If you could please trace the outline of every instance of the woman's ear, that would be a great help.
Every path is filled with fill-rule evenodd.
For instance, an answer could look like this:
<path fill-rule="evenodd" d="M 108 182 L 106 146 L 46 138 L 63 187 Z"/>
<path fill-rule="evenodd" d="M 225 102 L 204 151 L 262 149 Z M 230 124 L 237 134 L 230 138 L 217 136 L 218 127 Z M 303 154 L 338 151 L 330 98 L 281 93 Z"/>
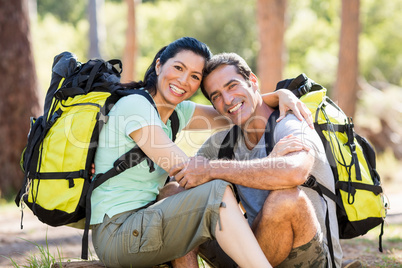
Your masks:
<path fill-rule="evenodd" d="M 155 67 L 155 71 L 157 76 L 160 74 L 160 70 L 161 66 L 160 62 L 160 58 L 159 57 L 156 61 Z"/>

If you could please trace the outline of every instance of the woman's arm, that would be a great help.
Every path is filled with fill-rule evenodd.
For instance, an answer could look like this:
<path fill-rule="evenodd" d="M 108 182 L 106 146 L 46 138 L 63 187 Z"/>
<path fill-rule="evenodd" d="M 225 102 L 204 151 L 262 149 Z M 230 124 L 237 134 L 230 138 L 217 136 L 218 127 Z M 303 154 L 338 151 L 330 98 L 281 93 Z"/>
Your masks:
<path fill-rule="evenodd" d="M 304 118 L 310 127 L 310 128 L 314 128 L 311 113 L 304 103 L 299 100 L 293 93 L 288 90 L 284 89 L 280 89 L 273 92 L 267 93 L 262 95 L 263 101 L 269 106 L 273 108 L 279 106 L 280 115 L 276 122 L 279 122 L 285 117 L 288 110 L 292 110 L 294 114 L 301 122 Z"/>
<path fill-rule="evenodd" d="M 206 130 L 229 127 L 231 123 L 229 119 L 221 115 L 210 105 L 204 105 L 196 103 L 194 112 L 192 118 L 184 129 L 185 130 Z"/>
<path fill-rule="evenodd" d="M 263 101 L 269 106 L 273 108 L 279 106 L 280 116 L 277 121 L 278 122 L 282 120 L 285 117 L 288 110 L 292 110 L 297 118 L 302 121 L 304 118 L 310 127 L 313 128 L 313 122 L 310 110 L 306 106 L 303 102 L 302 102 L 291 92 L 285 89 L 281 89 L 274 92 L 268 93 L 262 95 Z M 196 104 L 194 113 L 190 121 L 184 130 L 200 130 L 222 128 L 230 126 L 231 122 L 225 117 L 221 115 L 210 105 Z"/>
<path fill-rule="evenodd" d="M 169 138 L 160 126 L 153 125 L 149 125 L 137 130 L 130 133 L 130 136 L 150 159 L 159 166 L 168 172 L 170 168 L 188 159 L 187 155 Z"/>

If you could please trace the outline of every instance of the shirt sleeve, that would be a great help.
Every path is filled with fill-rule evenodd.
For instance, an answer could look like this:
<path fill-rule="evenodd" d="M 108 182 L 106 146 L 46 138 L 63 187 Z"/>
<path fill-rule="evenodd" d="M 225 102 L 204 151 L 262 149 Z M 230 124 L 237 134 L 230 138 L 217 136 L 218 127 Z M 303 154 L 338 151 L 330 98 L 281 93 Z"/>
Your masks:
<path fill-rule="evenodd" d="M 283 120 L 279 122 L 274 132 L 274 137 L 275 143 L 279 141 L 282 138 L 290 134 L 297 137 L 305 144 L 313 150 L 314 156 L 314 165 L 311 173 L 319 179 L 323 178 L 328 177 L 327 175 L 323 176 L 322 174 L 327 174 L 329 166 L 324 146 L 318 134 L 315 130 L 310 128 L 305 121 L 300 121 L 292 114 L 288 114 Z M 328 174 L 331 174 L 330 170 Z"/>
<path fill-rule="evenodd" d="M 194 113 L 196 105 L 194 102 L 190 101 L 183 101 L 177 105 L 176 109 L 175 109 L 178 115 L 179 121 L 180 123 L 179 127 L 179 131 L 186 127 L 189 122 L 191 119 Z"/>
<path fill-rule="evenodd" d="M 117 119 L 118 126 L 128 137 L 130 133 L 146 126 L 154 125 L 161 126 L 161 121 L 157 112 L 153 105 L 144 97 L 140 95 L 134 94 L 122 98 L 118 101 L 112 111 L 116 121 Z"/>
<path fill-rule="evenodd" d="M 274 135 L 274 140 L 276 144 L 282 138 L 291 134 L 297 137 L 307 144 L 311 148 L 315 149 L 315 151 L 322 151 L 321 145 L 321 141 L 318 135 L 315 130 L 311 129 L 305 121 L 301 121 L 296 118 L 293 114 L 288 114 L 283 120 L 279 122 L 275 128 Z"/>
<path fill-rule="evenodd" d="M 202 156 L 206 158 L 211 160 L 218 159 L 218 156 L 221 145 L 229 130 L 224 130 L 219 132 L 215 133 L 205 141 L 198 151 L 196 155 L 198 156 Z"/>

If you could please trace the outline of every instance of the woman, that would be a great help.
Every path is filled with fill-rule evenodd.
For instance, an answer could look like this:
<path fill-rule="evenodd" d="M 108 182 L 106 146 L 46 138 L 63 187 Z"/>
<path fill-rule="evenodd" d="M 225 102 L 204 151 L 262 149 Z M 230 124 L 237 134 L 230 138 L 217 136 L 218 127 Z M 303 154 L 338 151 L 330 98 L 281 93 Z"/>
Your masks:
<path fill-rule="evenodd" d="M 173 166 L 187 159 L 185 153 L 171 141 L 170 116 L 175 109 L 178 113 L 180 121 L 180 129 L 206 129 L 226 125 L 228 121 L 214 120 L 220 117 L 212 107 L 197 104 L 185 100 L 192 96 L 200 86 L 205 64 L 211 56 L 209 48 L 194 38 L 184 37 L 173 42 L 159 51 L 145 74 L 144 81 L 130 83 L 125 87 L 143 89 L 152 96 L 158 111 L 143 97 L 135 94 L 120 99 L 109 113 L 109 120 L 100 133 L 99 147 L 95 157 L 96 173 L 102 173 L 110 169 L 116 159 L 137 144 L 155 164 L 156 171 L 150 173 L 146 161 L 110 179 L 93 191 L 92 198 L 92 214 L 91 219 L 93 242 L 97 254 L 107 267 L 148 267 L 181 257 L 208 239 L 216 239 L 223 249 L 242 267 L 271 267 L 238 207 L 230 186 L 225 182 L 217 180 L 156 202 L 157 197 L 165 182 L 167 171 Z M 264 101 L 272 106 L 278 105 L 279 94 L 283 94 L 286 101 L 295 107 L 295 100 L 282 92 L 266 95 Z M 242 232 L 242 236 L 235 236 L 236 232 Z"/>

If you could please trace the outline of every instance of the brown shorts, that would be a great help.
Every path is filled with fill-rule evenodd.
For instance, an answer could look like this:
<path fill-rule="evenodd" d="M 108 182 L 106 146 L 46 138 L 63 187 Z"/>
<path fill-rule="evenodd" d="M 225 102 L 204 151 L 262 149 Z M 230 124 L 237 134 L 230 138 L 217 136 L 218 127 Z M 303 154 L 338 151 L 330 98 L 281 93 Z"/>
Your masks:
<path fill-rule="evenodd" d="M 93 226 L 92 233 L 93 244 L 96 252 L 101 261 L 108 267 L 151 267 L 183 256 L 199 245 L 209 240 L 215 240 L 215 229 L 219 219 L 219 210 L 226 187 L 231 184 L 220 180 L 215 180 L 189 190 L 184 191 L 178 194 L 164 199 L 146 208 L 122 213 L 110 218 L 105 214 L 103 223 Z"/>
<path fill-rule="evenodd" d="M 319 231 L 309 243 L 296 248 L 292 249 L 288 257 L 280 264 L 277 267 L 289 268 L 294 267 L 308 267 L 323 268 L 328 267 L 328 252 L 327 245 L 323 241 L 321 232 Z M 220 247 L 217 241 L 208 241 L 199 247 L 199 254 L 212 268 L 237 268 L 238 266 Z"/>
<path fill-rule="evenodd" d="M 293 249 L 291 251 L 288 257 L 280 264 L 276 268 L 306 267 L 313 268 L 328 268 L 328 260 L 329 258 L 327 245 L 323 241 L 323 235 L 321 231 L 318 231 L 311 241 L 306 244 Z"/>

